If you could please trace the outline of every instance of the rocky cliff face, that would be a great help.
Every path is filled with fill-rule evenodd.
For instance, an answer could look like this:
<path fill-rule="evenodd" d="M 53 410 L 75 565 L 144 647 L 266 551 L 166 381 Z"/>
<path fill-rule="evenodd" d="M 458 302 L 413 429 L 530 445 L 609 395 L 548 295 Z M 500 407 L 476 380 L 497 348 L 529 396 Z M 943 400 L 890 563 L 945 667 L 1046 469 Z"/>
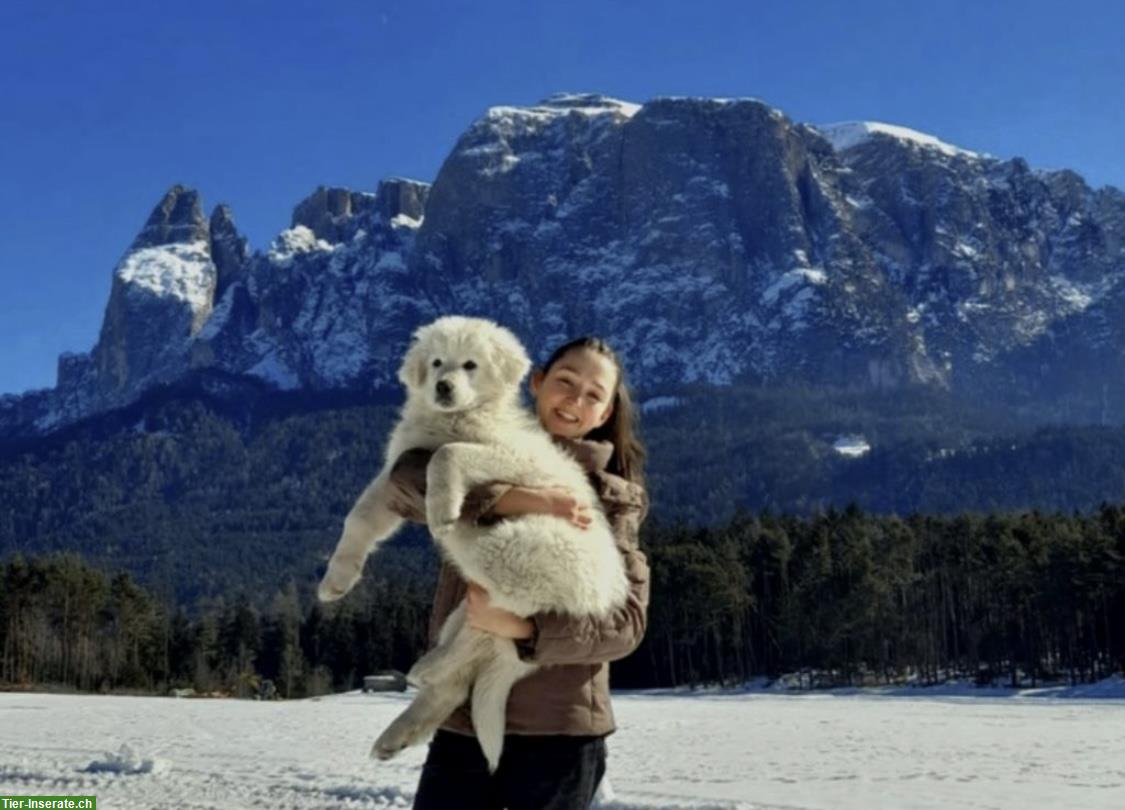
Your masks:
<path fill-rule="evenodd" d="M 1073 171 L 1036 172 L 1020 158 L 1004 161 L 929 142 L 915 133 L 868 125 L 866 137 L 855 137 L 855 126 L 827 133 L 835 142 L 846 169 L 840 183 L 854 212 L 853 227 L 889 280 L 907 295 L 908 316 L 918 327 L 930 355 L 948 370 L 950 385 L 965 394 L 1005 400 L 1015 407 L 1042 410 L 1062 419 L 1120 420 L 1125 402 L 1120 385 L 1107 390 L 1101 372 L 1122 368 L 1117 356 L 1125 338 L 1111 313 L 1122 306 L 1122 274 L 1125 268 L 1125 195 L 1113 188 L 1091 189 Z"/>
<path fill-rule="evenodd" d="M 537 358 L 563 339 L 587 332 L 609 337 L 625 358 L 633 384 L 648 393 L 681 382 L 729 383 L 737 378 L 879 388 L 928 384 L 1079 418 L 1117 419 L 1125 408 L 1125 375 L 1100 372 L 1122 369 L 1125 255 L 1125 195 L 1114 189 L 1092 190 L 1072 172 L 1035 172 L 1024 162 L 976 154 L 899 127 L 866 123 L 817 128 L 797 123 L 759 101 L 667 98 L 636 105 L 597 96 L 556 96 L 532 108 L 493 107 L 461 136 L 433 184 L 388 179 L 373 194 L 321 187 L 295 208 L 292 224 L 265 251 L 250 255 L 225 205 L 205 219 L 197 193 L 178 186 L 169 191 L 117 268 L 101 336 L 91 354 L 60 357 L 58 388 L 0 400 L 0 431 L 39 431 L 130 401 L 151 385 L 209 369 L 263 379 L 282 389 L 394 388 L 397 360 L 413 327 L 440 314 L 455 312 L 493 317 L 516 329 Z"/>

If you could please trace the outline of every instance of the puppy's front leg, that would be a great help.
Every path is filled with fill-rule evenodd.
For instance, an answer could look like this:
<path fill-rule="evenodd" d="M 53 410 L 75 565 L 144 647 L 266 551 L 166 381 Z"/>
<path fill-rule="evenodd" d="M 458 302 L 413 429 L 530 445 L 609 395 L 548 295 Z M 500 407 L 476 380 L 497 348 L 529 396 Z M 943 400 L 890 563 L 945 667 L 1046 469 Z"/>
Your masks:
<path fill-rule="evenodd" d="M 427 465 L 426 506 L 426 517 L 429 530 L 435 538 L 441 538 L 450 532 L 459 516 L 462 503 L 467 492 L 463 473 L 464 465 L 461 459 L 466 453 L 459 453 L 459 448 L 468 448 L 473 446 L 465 443 L 449 443 L 437 449 Z"/>
<path fill-rule="evenodd" d="M 404 519 L 389 508 L 387 480 L 388 476 L 384 471 L 365 488 L 344 521 L 344 529 L 331 558 L 325 575 L 318 588 L 318 598 L 325 602 L 335 601 L 350 591 L 361 576 L 367 556 L 378 544 L 396 531 Z"/>
<path fill-rule="evenodd" d="M 504 480 L 511 474 L 512 464 L 501 457 L 494 446 L 462 442 L 444 444 L 434 454 L 428 464 L 426 503 L 427 523 L 432 534 L 439 538 L 449 533 L 459 517 L 465 496 L 476 485 L 492 481 Z"/>

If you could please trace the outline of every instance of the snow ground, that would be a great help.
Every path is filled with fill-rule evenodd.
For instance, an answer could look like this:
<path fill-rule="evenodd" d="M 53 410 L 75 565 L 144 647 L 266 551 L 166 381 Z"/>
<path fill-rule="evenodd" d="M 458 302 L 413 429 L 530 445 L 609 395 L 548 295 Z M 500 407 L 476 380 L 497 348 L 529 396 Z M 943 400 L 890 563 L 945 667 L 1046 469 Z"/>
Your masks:
<path fill-rule="evenodd" d="M 936 691 L 906 689 L 785 694 L 767 690 L 618 692 L 613 696 L 620 730 L 610 737 L 609 774 L 615 796 L 603 810 L 801 810 L 1073 808 L 1115 810 L 1125 807 L 1125 701 L 1088 698 L 1125 697 L 1125 685 L 1118 679 L 1090 689 L 974 692 L 957 687 Z M 94 794 L 101 808 L 188 809 L 233 808 L 409 808 L 425 750 L 416 747 L 388 764 L 366 758 L 373 739 L 410 699 L 410 693 L 369 695 L 353 692 L 318 699 L 265 703 L 247 701 L 21 693 L 0 693 L 0 794 Z"/>

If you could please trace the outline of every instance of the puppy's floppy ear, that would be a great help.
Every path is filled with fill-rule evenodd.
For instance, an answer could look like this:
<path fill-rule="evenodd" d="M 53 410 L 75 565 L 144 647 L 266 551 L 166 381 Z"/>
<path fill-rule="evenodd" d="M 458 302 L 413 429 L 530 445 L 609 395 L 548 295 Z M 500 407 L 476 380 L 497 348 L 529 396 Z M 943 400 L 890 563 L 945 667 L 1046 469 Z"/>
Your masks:
<path fill-rule="evenodd" d="M 410 346 L 405 354 L 401 365 L 398 371 L 398 379 L 408 388 L 418 388 L 425 384 L 427 356 L 425 349 L 427 342 L 424 338 L 426 337 L 427 327 L 422 327 L 414 333 Z"/>
<path fill-rule="evenodd" d="M 492 342 L 490 362 L 504 382 L 513 386 L 518 386 L 531 367 L 531 361 L 524 347 L 517 337 L 508 329 L 495 325 L 490 337 Z"/>

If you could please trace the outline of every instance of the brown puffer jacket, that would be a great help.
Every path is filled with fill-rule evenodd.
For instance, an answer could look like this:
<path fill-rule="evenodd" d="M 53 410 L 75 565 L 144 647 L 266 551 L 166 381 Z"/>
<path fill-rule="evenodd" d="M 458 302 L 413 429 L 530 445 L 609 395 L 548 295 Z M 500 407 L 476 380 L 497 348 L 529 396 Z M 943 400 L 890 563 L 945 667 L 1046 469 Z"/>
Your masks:
<path fill-rule="evenodd" d="M 521 658 L 545 666 L 514 685 L 507 706 L 507 733 L 534 735 L 604 735 L 616 730 L 609 695 L 609 662 L 627 656 L 638 646 L 645 632 L 649 597 L 649 569 L 646 557 L 638 546 L 639 527 L 648 511 L 648 500 L 643 488 L 605 470 L 613 451 L 612 443 L 556 438 L 556 442 L 572 453 L 586 469 L 612 527 L 631 584 L 626 604 L 602 619 L 546 612 L 529 617 L 537 629 L 534 638 L 519 644 Z M 425 467 L 433 453 L 421 449 L 408 451 L 399 458 L 391 474 L 394 510 L 412 522 L 425 523 Z M 442 624 L 465 596 L 466 584 L 452 565 L 443 561 L 434 598 L 429 629 L 430 645 L 435 645 Z M 485 524 L 503 519 L 492 514 L 492 508 L 512 485 L 494 482 L 471 490 L 464 503 L 461 518 Z M 448 718 L 442 728 L 464 734 L 474 734 L 467 702 Z"/>

